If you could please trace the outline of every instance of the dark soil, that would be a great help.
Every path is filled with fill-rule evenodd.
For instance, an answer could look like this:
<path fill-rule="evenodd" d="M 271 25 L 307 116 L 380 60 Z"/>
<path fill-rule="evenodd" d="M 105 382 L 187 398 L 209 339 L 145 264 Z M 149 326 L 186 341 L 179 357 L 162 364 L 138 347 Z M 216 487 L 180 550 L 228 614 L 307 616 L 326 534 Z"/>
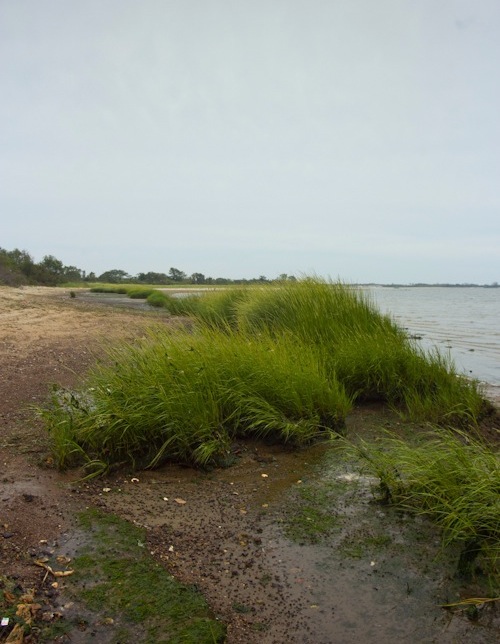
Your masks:
<path fill-rule="evenodd" d="M 494 602 L 481 605 L 474 614 L 462 607 L 447 611 L 439 605 L 485 594 L 484 579 L 481 575 L 465 584 L 455 577 L 458 552 L 442 553 L 438 534 L 430 525 L 373 502 L 373 481 L 359 476 L 356 470 L 323 445 L 295 453 L 273 446 L 244 442 L 234 447 L 235 464 L 229 468 L 205 473 L 173 465 L 149 472 L 122 471 L 104 479 L 76 483 L 79 472 L 59 473 L 52 467 L 48 439 L 30 407 L 45 401 L 52 383 L 74 388 L 103 350 L 103 341 L 140 338 L 152 324 L 171 324 L 170 319 L 154 311 L 109 307 L 110 299 L 97 301 L 57 289 L 0 289 L 0 588 L 34 589 L 41 611 L 49 621 L 69 610 L 63 581 L 54 589 L 44 569 L 33 563 L 39 556 L 73 555 L 87 538 L 74 518 L 84 508 L 98 507 L 146 528 L 148 551 L 182 582 L 196 585 L 203 592 L 215 614 L 228 625 L 228 642 L 235 644 L 268 643 L 326 644 L 333 642 L 497 642 L 499 621 Z M 382 408 L 372 407 L 354 413 L 347 423 L 349 432 L 369 432 L 380 426 L 399 428 L 398 420 Z M 96 626 L 84 632 L 77 631 L 50 641 L 113 641 L 112 626 L 104 630 Z M 490 438 L 498 437 L 498 415 L 492 413 L 485 428 Z M 86 617 L 99 625 L 99 614 Z"/>

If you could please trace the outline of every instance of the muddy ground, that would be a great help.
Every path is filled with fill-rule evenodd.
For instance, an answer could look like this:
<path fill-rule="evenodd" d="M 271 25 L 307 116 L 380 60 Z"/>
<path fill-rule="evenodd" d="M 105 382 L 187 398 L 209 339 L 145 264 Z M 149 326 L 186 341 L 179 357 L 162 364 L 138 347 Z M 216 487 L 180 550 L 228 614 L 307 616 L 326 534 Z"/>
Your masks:
<path fill-rule="evenodd" d="M 105 342 L 142 337 L 150 325 L 177 323 L 158 311 L 149 311 L 143 304 L 112 298 L 98 298 L 78 292 L 75 298 L 63 289 L 32 288 L 0 290 L 0 578 L 12 580 L 23 590 L 34 588 L 44 604 L 59 614 L 65 610 L 64 582 L 52 590 L 45 570 L 33 564 L 45 552 L 72 556 L 85 538 L 74 520 L 78 511 L 96 506 L 147 528 L 147 548 L 157 560 L 182 581 L 195 585 L 203 592 L 216 616 L 227 624 L 228 643 L 259 643 L 321 644 L 349 642 L 497 642 L 499 620 L 494 601 L 473 614 L 462 607 L 447 611 L 439 605 L 474 596 L 485 596 L 484 577 L 462 583 L 455 575 L 457 552 L 442 552 L 438 534 L 426 522 L 398 513 L 373 501 L 374 482 L 359 475 L 353 465 L 342 461 L 336 452 L 320 446 L 301 452 L 288 452 L 275 446 L 247 443 L 236 445 L 234 466 L 206 473 L 173 466 L 146 472 L 122 471 L 107 478 L 77 484 L 78 472 L 58 473 L 52 466 L 47 435 L 29 405 L 44 403 L 53 382 L 70 388 L 78 385 L 88 368 L 103 354 Z M 401 429 L 396 418 L 381 408 L 367 408 L 350 416 L 347 430 L 368 433 L 381 426 Z M 93 624 L 58 641 L 115 642 L 112 626 L 101 627 L 97 615 Z M 489 435 L 499 435 L 496 421 L 488 427 Z"/>

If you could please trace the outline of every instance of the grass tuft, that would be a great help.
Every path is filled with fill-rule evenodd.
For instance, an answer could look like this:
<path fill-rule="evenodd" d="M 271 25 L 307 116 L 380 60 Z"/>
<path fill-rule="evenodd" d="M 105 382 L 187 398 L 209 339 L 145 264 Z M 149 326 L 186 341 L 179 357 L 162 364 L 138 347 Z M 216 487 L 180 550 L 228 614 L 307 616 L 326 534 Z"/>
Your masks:
<path fill-rule="evenodd" d="M 481 555 L 486 563 L 487 569 L 493 576 L 498 574 L 500 550 L 500 465 L 499 454 L 490 447 L 462 432 L 440 429 L 425 437 L 420 444 L 411 445 L 397 437 L 389 435 L 374 443 L 361 442 L 347 447 L 354 455 L 361 457 L 369 471 L 379 478 L 383 499 L 409 511 L 430 517 L 441 529 L 445 546 L 455 543 L 462 544 L 462 553 L 458 565 L 459 574 L 470 575 L 477 556 Z"/>

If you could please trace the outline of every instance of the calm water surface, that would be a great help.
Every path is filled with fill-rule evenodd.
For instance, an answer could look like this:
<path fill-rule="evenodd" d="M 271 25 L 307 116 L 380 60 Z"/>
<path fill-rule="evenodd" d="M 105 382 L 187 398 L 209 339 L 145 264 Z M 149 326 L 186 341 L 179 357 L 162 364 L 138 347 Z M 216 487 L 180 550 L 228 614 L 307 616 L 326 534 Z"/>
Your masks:
<path fill-rule="evenodd" d="M 421 337 L 419 341 L 424 348 L 436 347 L 443 353 L 449 353 L 459 371 L 490 385 L 489 389 L 497 398 L 500 394 L 500 288 L 466 287 L 462 288 L 432 287 L 372 287 L 365 289 L 382 312 L 391 314 L 397 323 L 408 329 L 409 333 Z"/>

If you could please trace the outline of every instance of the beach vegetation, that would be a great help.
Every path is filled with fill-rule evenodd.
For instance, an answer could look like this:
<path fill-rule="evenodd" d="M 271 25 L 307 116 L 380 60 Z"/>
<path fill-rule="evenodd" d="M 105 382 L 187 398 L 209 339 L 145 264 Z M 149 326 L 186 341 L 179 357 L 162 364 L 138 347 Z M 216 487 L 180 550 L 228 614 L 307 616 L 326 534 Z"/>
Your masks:
<path fill-rule="evenodd" d="M 62 467 L 84 461 L 89 471 L 101 471 L 112 464 L 129 462 L 136 466 L 154 466 L 169 460 L 202 466 L 225 463 L 229 455 L 231 443 L 236 437 L 257 436 L 293 445 L 304 445 L 318 438 L 329 438 L 332 432 L 342 429 L 351 401 L 341 384 L 328 376 L 314 352 L 300 349 L 292 334 L 285 334 L 278 340 L 264 333 L 254 340 L 227 327 L 223 332 L 204 325 L 198 329 L 171 332 L 157 331 L 137 345 L 124 345 L 110 349 L 107 363 L 96 366 L 88 378 L 86 390 L 77 393 L 56 389 L 49 407 L 43 413 L 52 437 L 57 463 Z"/>
<path fill-rule="evenodd" d="M 485 574 L 498 579 L 500 556 L 500 464 L 498 451 L 464 431 L 453 431 L 435 428 L 431 432 L 420 435 L 416 441 L 404 440 L 393 434 L 387 433 L 375 441 L 360 440 L 353 443 L 342 441 L 345 452 L 360 460 L 365 470 L 379 479 L 380 501 L 390 503 L 405 511 L 428 517 L 441 529 L 444 547 L 457 544 L 462 548 L 456 568 L 461 576 L 468 577 L 475 571 L 478 558 L 483 560 Z"/>
<path fill-rule="evenodd" d="M 82 392 L 56 392 L 45 415 L 60 467 L 84 459 L 90 469 L 102 470 L 114 463 L 127 462 L 143 466 L 155 466 L 169 459 L 204 466 L 226 462 L 232 440 L 241 436 L 268 437 L 299 446 L 342 430 L 346 415 L 353 405 L 375 400 L 387 404 L 405 418 L 430 422 L 445 426 L 474 427 L 485 408 L 478 384 L 457 374 L 452 364 L 436 352 L 426 353 L 388 316 L 382 315 L 364 293 L 345 284 L 313 278 L 298 280 L 178 297 L 154 289 L 146 298 L 151 305 L 167 308 L 171 315 L 190 316 L 195 322 L 182 330 L 158 330 L 140 343 L 111 347 L 107 361 L 93 369 Z"/>

